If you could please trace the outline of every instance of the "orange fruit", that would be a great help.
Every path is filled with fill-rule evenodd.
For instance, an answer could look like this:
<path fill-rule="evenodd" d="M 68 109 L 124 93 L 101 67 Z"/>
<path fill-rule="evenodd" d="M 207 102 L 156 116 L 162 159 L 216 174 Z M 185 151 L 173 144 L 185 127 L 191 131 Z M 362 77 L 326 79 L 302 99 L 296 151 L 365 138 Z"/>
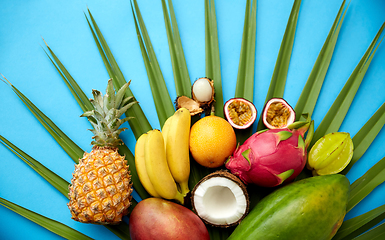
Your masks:
<path fill-rule="evenodd" d="M 224 119 L 220 117 L 214 116 L 206 116 L 198 121 L 192 126 L 190 134 L 190 151 L 193 157 L 200 165 L 211 168 L 221 167 L 227 159 L 234 151 L 236 147 L 236 136 L 234 131 L 231 125 Z"/>

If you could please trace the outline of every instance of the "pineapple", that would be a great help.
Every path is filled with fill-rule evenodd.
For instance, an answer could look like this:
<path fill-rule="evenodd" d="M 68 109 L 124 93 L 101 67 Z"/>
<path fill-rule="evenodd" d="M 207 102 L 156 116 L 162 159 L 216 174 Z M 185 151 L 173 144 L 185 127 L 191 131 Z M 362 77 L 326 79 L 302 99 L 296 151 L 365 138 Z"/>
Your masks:
<path fill-rule="evenodd" d="M 85 223 L 108 224 L 117 224 L 121 221 L 122 217 L 128 213 L 128 208 L 131 204 L 131 198 L 132 188 L 131 177 L 125 157 L 118 154 L 118 147 L 123 142 L 117 137 L 126 128 L 119 128 L 121 124 L 130 119 L 130 116 L 120 120 L 120 116 L 131 106 L 137 102 L 130 101 L 132 97 L 123 99 L 124 93 L 130 83 L 127 83 L 115 94 L 111 79 L 109 79 L 105 97 L 98 90 L 93 90 L 94 99 L 89 99 L 94 106 L 94 110 L 85 112 L 81 117 L 87 117 L 94 128 L 90 131 L 94 134 L 92 143 L 93 147 L 90 153 L 85 152 L 83 157 L 75 167 L 69 190 L 69 203 L 67 204 L 74 220 Z"/>

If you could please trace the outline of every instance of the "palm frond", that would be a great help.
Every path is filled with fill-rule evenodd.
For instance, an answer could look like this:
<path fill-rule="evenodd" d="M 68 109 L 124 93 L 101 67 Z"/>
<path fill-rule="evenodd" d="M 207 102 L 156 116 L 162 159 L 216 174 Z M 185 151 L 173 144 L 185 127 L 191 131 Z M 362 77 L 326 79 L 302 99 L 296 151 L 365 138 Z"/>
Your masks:
<path fill-rule="evenodd" d="M 136 170 L 135 163 L 135 159 L 133 154 L 127 146 L 128 145 L 121 145 L 119 148 L 119 153 L 123 156 L 125 156 L 129 166 L 131 166 L 130 171 L 134 189 L 142 199 L 148 198 L 149 195 L 140 182 L 139 177 Z M 52 50 L 47 46 L 54 59 L 50 58 L 54 66 L 64 79 L 68 79 L 70 84 L 67 84 L 68 87 L 74 86 L 78 86 L 75 80 L 71 76 L 65 67 L 56 56 Z M 60 145 L 64 145 L 63 149 L 67 151 L 64 144 L 70 144 L 74 149 L 76 146 L 69 138 L 59 137 L 55 136 L 55 132 L 51 133 L 50 128 L 55 128 L 57 132 L 62 132 L 52 121 L 45 117 L 47 123 L 49 123 L 49 127 L 46 127 L 49 132 L 53 135 Z M 84 103 L 90 102 L 80 87 L 70 88 L 73 95 L 76 99 L 80 98 L 79 99 L 78 103 L 81 108 L 87 110 L 87 111 L 92 109 Z M 136 132 L 133 128 L 133 132 L 139 134 L 143 130 L 144 126 L 147 126 L 146 122 L 148 123 L 147 119 L 144 115 L 142 111 L 139 106 L 139 112 L 142 112 L 143 116 L 139 113 L 136 117 L 142 118 L 146 118 L 145 121 L 139 121 L 141 126 L 134 124 L 133 127 L 138 127 Z M 82 152 L 78 151 L 78 155 L 75 155 L 76 158 L 72 158 L 77 164 L 79 157 L 80 159 L 85 151 L 81 150 Z M 40 114 L 35 116 L 39 119 L 39 116 L 46 116 L 35 107 Z M 128 109 L 134 108 L 139 104 L 135 104 Z M 132 118 L 129 123 L 136 119 L 137 118 Z M 126 115 L 129 111 L 131 110 L 127 110 Z M 64 133 L 60 134 L 64 136 Z M 134 99 L 132 96 L 132 100 Z"/>
<path fill-rule="evenodd" d="M 381 240 L 385 238 L 385 223 L 383 223 L 378 226 L 354 238 L 356 240 Z"/>
<path fill-rule="evenodd" d="M 68 195 L 69 191 L 68 189 L 69 183 L 53 172 L 47 168 L 42 164 L 24 152 L 9 141 L 7 139 L 0 135 L 0 143 L 1 143 L 29 166 L 41 176 L 54 187 L 67 198 L 69 198 Z M 111 226 L 105 226 L 111 231 L 119 237 L 123 239 L 130 239 L 129 236 L 128 225 L 123 222 L 119 225 Z M 135 207 L 137 203 L 133 201 L 130 207 L 131 211 Z M 46 222 L 39 221 L 38 224 L 46 228 Z M 18 213 L 24 216 L 21 211 L 16 213 Z"/>
<path fill-rule="evenodd" d="M 327 72 L 334 52 L 335 45 L 336 45 L 340 30 L 344 20 L 345 15 L 348 9 L 347 5 L 345 9 L 345 0 L 342 3 L 334 22 L 332 26 L 321 50 L 306 83 L 296 104 L 295 109 L 297 121 L 299 121 L 303 113 L 307 113 L 310 117 L 313 112 L 320 92 Z"/>
<path fill-rule="evenodd" d="M 257 4 L 257 0 L 247 0 L 246 5 L 242 41 L 240 57 L 236 85 L 235 93 L 234 97 L 238 99 L 238 97 L 246 99 L 253 103 L 254 91 L 255 59 L 256 39 L 256 26 Z M 245 130 L 236 130 L 237 141 L 241 144 L 251 135 L 253 128 L 252 126 Z"/>
<path fill-rule="evenodd" d="M 28 219 L 36 223 L 50 231 L 64 238 L 69 239 L 87 240 L 91 238 L 72 228 L 71 228 L 64 224 L 44 216 L 13 203 L 5 199 L 0 197 L 0 205 L 1 205 Z"/>
<path fill-rule="evenodd" d="M 84 152 L 81 148 L 77 145 L 63 132 L 55 125 L 53 121 L 49 118 L 41 111 L 22 93 L 4 77 L 3 81 L 7 83 L 20 99 L 27 107 L 36 118 L 42 125 L 52 136 L 63 149 L 70 157 L 75 163 L 78 163 Z"/>
<path fill-rule="evenodd" d="M 216 17 L 215 4 L 215 0 L 205 0 L 205 45 L 206 67 L 206 76 L 214 81 L 215 97 L 215 101 L 213 104 L 215 112 L 215 115 L 224 118 L 223 109 L 223 102 L 222 82 L 221 77 L 220 56 L 218 38 L 217 22 Z"/>
<path fill-rule="evenodd" d="M 56 69 L 76 100 L 83 111 L 84 112 L 88 111 L 93 110 L 93 107 L 91 103 L 84 92 L 82 91 L 80 87 L 57 57 L 45 41 L 44 41 L 49 52 L 50 52 L 51 56 L 50 56 L 44 48 L 43 49 L 53 65 Z"/>
<path fill-rule="evenodd" d="M 382 105 L 365 124 L 354 136 L 352 139 L 353 140 L 354 150 L 353 156 L 348 166 L 343 170 L 342 174 L 347 174 L 353 165 L 359 160 L 369 147 L 382 128 L 385 124 L 385 102 Z"/>
<path fill-rule="evenodd" d="M 256 23 L 257 5 L 257 1 L 247 0 L 245 14 L 243 32 L 241 49 L 240 56 L 237 79 L 235 93 L 234 97 L 241 97 L 253 102 L 254 90 L 254 83 L 255 61 L 256 35 Z"/>
<path fill-rule="evenodd" d="M 301 0 L 295 0 L 288 21 L 286 28 L 279 51 L 277 59 L 272 77 L 265 101 L 265 103 L 272 98 L 283 98 L 285 88 L 287 75 L 289 67 L 294 41 L 297 23 L 299 15 Z M 260 118 L 257 129 L 257 131 L 264 129 L 265 127 L 263 123 L 262 118 Z"/>
<path fill-rule="evenodd" d="M 384 37 L 379 40 L 382 33 L 385 27 L 385 22 L 381 27 L 367 50 L 354 70 L 342 89 L 327 113 L 317 128 L 314 134 L 313 140 L 310 144 L 310 147 L 319 139 L 323 136 L 329 133 L 338 131 L 347 113 L 357 91 L 364 77 L 366 72 L 377 49 L 381 42 Z"/>
<path fill-rule="evenodd" d="M 372 228 L 385 219 L 385 204 L 374 209 L 363 214 L 348 220 L 344 221 L 334 237 L 333 236 L 333 240 L 345 240 L 356 239 L 356 237 L 367 231 Z M 370 240 L 375 238 L 364 238 Z M 377 234 L 380 236 L 380 233 Z"/>
<path fill-rule="evenodd" d="M 104 64 L 109 75 L 113 80 L 114 85 L 115 89 L 119 89 L 127 82 L 116 61 L 112 53 L 93 16 L 92 15 L 90 10 L 88 10 L 89 15 L 91 19 L 86 18 L 93 37 L 103 61 Z M 136 139 L 140 137 L 144 133 L 152 129 L 152 128 L 143 111 L 139 104 L 136 104 L 127 110 L 126 115 L 135 117 L 128 122 L 133 132 Z M 128 86 L 125 97 L 133 97 L 133 101 L 135 101 L 135 97 Z"/>
<path fill-rule="evenodd" d="M 385 181 L 385 157 L 379 161 L 372 167 L 362 176 L 352 183 L 347 207 L 347 211 L 349 211 L 355 206 L 363 199 L 375 188 L 381 184 Z"/>
<path fill-rule="evenodd" d="M 168 0 L 168 8 L 165 0 L 162 0 L 162 6 L 165 24 L 168 41 L 171 60 L 174 76 L 174 80 L 176 91 L 177 96 L 186 96 L 191 98 L 191 81 L 189 75 L 182 45 L 179 33 L 177 22 L 175 15 L 174 9 L 172 4 L 172 0 Z"/>
<path fill-rule="evenodd" d="M 152 94 L 153 94 L 154 103 L 157 111 L 160 126 L 163 126 L 164 122 L 175 112 L 175 109 L 172 102 L 166 86 L 165 81 L 158 62 L 149 36 L 138 5 L 136 0 L 132 0 L 131 3 L 132 12 L 135 23 L 135 26 L 139 43 L 141 49 L 142 55 L 147 72 Z"/>
<path fill-rule="evenodd" d="M 39 162 L 14 145 L 4 137 L 0 135 L 0 143 L 1 143 L 29 166 L 47 181 L 67 198 L 68 198 L 68 194 L 69 190 L 68 189 L 69 183 L 65 180 L 56 174 Z"/>

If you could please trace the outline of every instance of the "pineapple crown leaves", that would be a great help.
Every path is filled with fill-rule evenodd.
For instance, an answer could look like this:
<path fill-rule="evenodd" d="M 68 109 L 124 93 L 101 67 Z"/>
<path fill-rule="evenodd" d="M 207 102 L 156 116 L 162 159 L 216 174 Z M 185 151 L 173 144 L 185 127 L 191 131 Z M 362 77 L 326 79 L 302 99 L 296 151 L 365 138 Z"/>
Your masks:
<path fill-rule="evenodd" d="M 92 144 L 98 146 L 116 147 L 122 143 L 118 136 L 123 131 L 127 128 L 119 128 L 123 123 L 134 117 L 127 117 L 120 119 L 121 116 L 133 105 L 137 103 L 137 101 L 133 101 L 133 96 L 124 98 L 124 94 L 130 83 L 130 81 L 122 86 L 115 94 L 115 92 L 111 78 L 108 82 L 105 96 L 103 96 L 101 92 L 97 90 L 93 90 L 92 93 L 95 99 L 89 99 L 94 107 L 94 110 L 88 111 L 82 114 L 81 117 L 87 117 L 87 118 L 93 127 L 90 131 L 94 134 Z"/>

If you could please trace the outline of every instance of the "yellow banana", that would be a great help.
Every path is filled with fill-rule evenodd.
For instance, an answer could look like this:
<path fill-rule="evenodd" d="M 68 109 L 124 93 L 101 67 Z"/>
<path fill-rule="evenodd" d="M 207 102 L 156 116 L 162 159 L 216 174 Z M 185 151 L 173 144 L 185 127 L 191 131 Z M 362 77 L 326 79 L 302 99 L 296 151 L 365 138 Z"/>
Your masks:
<path fill-rule="evenodd" d="M 165 150 L 166 150 L 168 135 L 168 133 L 172 125 L 173 116 L 172 116 L 168 118 L 165 122 L 163 126 L 161 131 L 164 139 L 165 146 Z"/>
<path fill-rule="evenodd" d="M 156 191 L 152 183 L 151 182 L 146 169 L 144 153 L 144 148 L 148 134 L 144 132 L 138 139 L 135 148 L 135 164 L 139 179 L 143 186 L 150 195 L 154 197 L 160 197 L 160 196 Z"/>
<path fill-rule="evenodd" d="M 174 114 L 168 131 L 166 134 L 167 137 L 166 142 L 166 154 L 169 168 L 173 177 L 180 187 L 182 194 L 185 195 L 189 192 L 188 182 L 190 171 L 189 146 L 189 139 L 191 119 L 190 112 L 185 108 L 179 108 Z"/>
<path fill-rule="evenodd" d="M 169 199 L 174 199 L 179 201 L 179 202 L 183 203 L 184 196 L 178 191 L 177 186 L 172 176 L 167 163 L 166 155 L 165 151 L 164 140 L 162 134 L 159 130 L 150 130 L 146 139 L 144 149 L 144 153 L 146 169 L 150 180 L 156 191 L 162 198 Z"/>

